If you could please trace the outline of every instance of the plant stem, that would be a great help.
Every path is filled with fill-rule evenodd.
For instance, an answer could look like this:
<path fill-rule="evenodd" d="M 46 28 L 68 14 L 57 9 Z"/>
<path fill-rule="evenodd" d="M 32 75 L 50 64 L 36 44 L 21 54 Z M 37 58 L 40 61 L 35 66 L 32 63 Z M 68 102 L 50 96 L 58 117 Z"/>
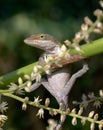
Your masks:
<path fill-rule="evenodd" d="M 83 52 L 81 56 L 82 58 L 79 59 L 78 57 L 76 61 L 74 57 L 71 59 L 73 60 L 69 60 L 64 64 L 68 64 L 71 63 L 76 62 L 84 58 L 87 58 L 92 56 L 97 55 L 101 53 L 103 53 L 103 38 L 96 40 L 89 44 L 87 44 L 80 46 L 82 52 Z M 19 77 L 23 78 L 24 76 L 24 74 L 28 74 L 30 75 L 32 71 L 34 66 L 37 65 L 37 62 L 31 64 L 21 68 L 17 70 L 4 75 L 0 77 L 0 85 L 1 89 L 3 86 L 4 88 L 8 86 L 7 85 L 11 83 L 12 82 L 17 82 L 18 78 Z M 72 49 L 70 50 L 69 48 L 68 53 L 75 56 L 76 54 L 76 56 L 80 56 L 80 52 L 74 49 Z M 74 58 L 74 61 L 73 59 Z"/>
<path fill-rule="evenodd" d="M 86 121 L 90 121 L 89 122 L 103 125 L 103 121 L 99 121 L 89 117 L 86 117 L 73 113 L 70 112 L 70 113 L 65 112 L 59 109 L 58 109 L 47 107 L 44 105 L 42 105 L 38 103 L 36 103 L 32 101 L 28 101 L 27 104 L 32 106 L 35 107 L 41 108 L 49 111 L 56 112 L 60 114 L 63 114 L 68 116 L 75 117 L 79 119 L 84 119 L 85 117 Z M 14 95 L 10 93 L 2 93 L 2 95 L 9 97 L 10 97 L 23 103 L 24 101 L 24 99 L 18 96 Z"/>

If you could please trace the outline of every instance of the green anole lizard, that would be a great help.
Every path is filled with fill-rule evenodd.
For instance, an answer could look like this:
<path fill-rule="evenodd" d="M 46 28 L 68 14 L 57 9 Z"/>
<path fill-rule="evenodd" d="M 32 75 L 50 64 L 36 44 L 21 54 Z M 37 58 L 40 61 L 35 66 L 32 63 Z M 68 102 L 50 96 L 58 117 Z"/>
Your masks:
<path fill-rule="evenodd" d="M 61 109 L 65 111 L 67 107 L 68 101 L 68 95 L 73 85 L 77 78 L 81 77 L 82 75 L 86 73 L 88 69 L 88 65 L 87 64 L 83 64 L 83 68 L 81 69 L 70 77 L 70 70 L 69 66 L 64 66 L 66 67 L 61 68 L 58 70 L 49 75 L 47 75 L 47 81 L 46 79 L 41 80 L 41 82 L 37 82 L 33 84 L 30 88 L 30 91 L 34 91 L 36 89 L 42 84 L 56 99 Z M 36 34 L 38 35 L 33 35 L 29 37 L 24 40 L 25 43 L 34 47 L 44 50 L 44 52 L 42 56 L 40 56 L 38 63 L 38 64 L 42 66 L 43 55 L 46 54 L 51 54 L 53 56 L 57 55 L 57 52 L 60 48 L 61 50 L 61 45 L 55 38 L 50 35 L 46 34 Z M 55 129 L 55 130 L 59 130 L 61 126 L 61 123 L 59 123 Z"/>

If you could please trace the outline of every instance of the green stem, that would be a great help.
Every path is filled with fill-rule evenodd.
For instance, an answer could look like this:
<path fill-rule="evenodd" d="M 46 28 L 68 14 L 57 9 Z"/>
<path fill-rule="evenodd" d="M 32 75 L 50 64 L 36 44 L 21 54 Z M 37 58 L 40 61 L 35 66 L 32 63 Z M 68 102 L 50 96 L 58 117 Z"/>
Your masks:
<path fill-rule="evenodd" d="M 21 68 L 17 70 L 4 75 L 0 77 L 0 86 L 2 87 L 7 85 L 11 83 L 12 82 L 17 82 L 18 78 L 21 77 L 23 78 L 24 74 L 31 74 L 32 71 L 34 66 L 38 63 L 36 62 L 34 63 L 33 63 L 24 67 Z"/>
<path fill-rule="evenodd" d="M 82 56 L 87 57 L 89 57 L 103 53 L 103 38 L 96 40 L 91 43 L 85 44 L 81 46 L 81 51 L 83 52 L 82 55 Z M 80 52 L 75 50 L 71 50 L 70 53 L 71 54 L 79 54 Z"/>
<path fill-rule="evenodd" d="M 63 114 L 68 116 L 75 117 L 79 119 L 84 119 L 84 118 L 88 121 L 92 123 L 100 124 L 103 125 L 103 122 L 101 121 L 96 120 L 89 117 L 85 117 L 74 113 L 69 113 L 62 111 L 62 110 L 48 107 L 44 106 L 46 105 L 41 105 L 41 104 L 30 101 L 28 101 L 27 104 L 32 106 L 35 107 L 41 108 L 46 110 L 56 112 L 60 114 Z M 10 93 L 2 93 L 2 95 L 9 97 L 10 97 L 23 103 L 24 101 L 24 99 L 18 96 L 14 95 Z"/>
<path fill-rule="evenodd" d="M 0 77 L 0 87 L 5 87 L 12 82 L 17 82 L 18 78 L 18 77 L 22 77 L 23 79 L 24 74 L 31 74 L 32 71 L 34 66 L 38 63 L 36 62 L 34 63 L 33 63 L 29 65 L 24 67 L 17 70 L 4 75 Z M 86 44 L 81 46 L 82 56 L 84 56 L 84 58 L 86 57 L 90 57 L 98 54 L 103 53 L 103 38 L 96 40 L 89 44 Z M 78 50 L 72 49 L 67 52 L 70 54 L 75 55 L 75 54 L 79 55 L 81 53 L 77 51 Z M 70 61 L 71 63 L 75 61 L 72 61 L 74 60 Z"/>

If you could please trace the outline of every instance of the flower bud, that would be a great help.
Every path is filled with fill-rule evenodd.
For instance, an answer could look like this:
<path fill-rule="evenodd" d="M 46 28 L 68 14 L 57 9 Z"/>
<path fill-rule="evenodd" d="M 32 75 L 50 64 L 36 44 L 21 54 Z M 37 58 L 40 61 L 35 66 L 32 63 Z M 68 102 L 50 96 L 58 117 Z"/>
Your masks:
<path fill-rule="evenodd" d="M 75 117 L 73 117 L 72 121 L 72 125 L 75 125 L 73 126 L 77 125 L 77 118 Z"/>
<path fill-rule="evenodd" d="M 18 80 L 19 85 L 23 84 L 23 81 L 21 77 L 19 77 Z"/>
<path fill-rule="evenodd" d="M 97 120 L 98 118 L 98 113 L 94 115 L 94 120 Z"/>
<path fill-rule="evenodd" d="M 101 0 L 99 2 L 102 8 L 103 8 L 103 1 Z"/>
<path fill-rule="evenodd" d="M 71 113 L 70 112 L 70 108 L 67 108 L 66 111 L 67 114 Z"/>
<path fill-rule="evenodd" d="M 79 112 L 78 110 L 78 115 L 81 115 L 83 112 L 83 107 L 80 107 Z"/>
<path fill-rule="evenodd" d="M 94 114 L 94 111 L 91 111 L 88 116 L 88 117 L 92 118 Z"/>
<path fill-rule="evenodd" d="M 76 114 L 76 109 L 74 109 L 76 108 L 72 109 L 71 113 Z"/>
<path fill-rule="evenodd" d="M 85 23 L 88 25 L 92 25 L 93 23 L 90 18 L 86 16 L 84 19 Z"/>
<path fill-rule="evenodd" d="M 83 126 L 84 124 L 85 126 L 86 120 L 86 118 L 82 118 L 81 122 Z"/>
<path fill-rule="evenodd" d="M 65 120 L 66 118 L 66 115 L 61 115 L 60 120 L 62 124 Z"/>
<path fill-rule="evenodd" d="M 30 87 L 32 83 L 33 82 L 29 81 L 27 83 L 27 87 Z"/>
<path fill-rule="evenodd" d="M 94 15 L 98 17 L 100 17 L 102 14 L 103 13 L 102 10 L 98 9 L 97 8 L 94 12 Z"/>
<path fill-rule="evenodd" d="M 87 31 L 88 29 L 88 25 L 87 24 L 83 24 L 82 23 L 81 28 L 83 31 Z"/>
<path fill-rule="evenodd" d="M 46 98 L 45 102 L 45 106 L 48 107 L 50 103 L 50 99 L 48 98 Z"/>
<path fill-rule="evenodd" d="M 37 65 L 36 67 L 35 65 L 33 69 L 34 73 L 37 73 L 38 71 Z"/>
<path fill-rule="evenodd" d="M 27 109 L 27 105 L 28 104 L 24 103 L 22 105 L 22 110 L 26 111 L 25 110 Z"/>
<path fill-rule="evenodd" d="M 102 124 L 99 124 L 98 126 L 99 130 L 102 130 L 103 126 Z"/>
<path fill-rule="evenodd" d="M 30 76 L 26 74 L 24 76 L 25 79 L 29 80 L 30 78 Z"/>
<path fill-rule="evenodd" d="M 100 90 L 99 93 L 100 96 L 103 97 L 103 90 Z"/>
<path fill-rule="evenodd" d="M 93 123 L 91 123 L 90 128 L 90 130 L 94 130 L 95 128 L 95 124 Z"/>

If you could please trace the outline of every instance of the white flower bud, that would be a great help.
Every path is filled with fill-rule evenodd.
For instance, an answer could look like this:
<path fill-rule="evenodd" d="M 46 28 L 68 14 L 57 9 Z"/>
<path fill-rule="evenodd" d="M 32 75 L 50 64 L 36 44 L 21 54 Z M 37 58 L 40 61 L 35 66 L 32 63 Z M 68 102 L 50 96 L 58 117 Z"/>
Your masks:
<path fill-rule="evenodd" d="M 99 130 L 102 130 L 103 126 L 102 124 L 99 124 L 98 126 Z"/>
<path fill-rule="evenodd" d="M 50 62 L 54 60 L 52 56 L 50 55 L 48 55 L 48 62 Z"/>
<path fill-rule="evenodd" d="M 32 83 L 31 81 L 27 81 L 27 87 L 30 87 Z"/>
<path fill-rule="evenodd" d="M 0 121 L 3 121 L 4 119 L 4 121 L 8 119 L 7 116 L 3 115 L 0 115 Z"/>
<path fill-rule="evenodd" d="M 94 111 L 91 111 L 88 116 L 88 117 L 92 118 L 94 114 Z"/>
<path fill-rule="evenodd" d="M 41 78 L 41 74 L 37 73 L 39 74 L 36 74 L 36 82 L 40 82 Z"/>
<path fill-rule="evenodd" d="M 98 113 L 94 115 L 94 120 L 97 120 L 98 118 Z"/>
<path fill-rule="evenodd" d="M 40 71 L 42 68 L 42 66 L 41 65 L 37 65 L 37 67 Z"/>
<path fill-rule="evenodd" d="M 30 78 L 30 76 L 26 74 L 24 76 L 25 79 L 29 80 Z"/>
<path fill-rule="evenodd" d="M 18 80 L 19 85 L 23 84 L 23 81 L 21 77 L 19 77 Z"/>
<path fill-rule="evenodd" d="M 30 87 L 26 87 L 24 88 L 26 92 L 30 92 Z"/>
<path fill-rule="evenodd" d="M 93 23 L 89 17 L 87 15 L 84 19 L 85 23 L 88 25 L 92 25 Z"/>
<path fill-rule="evenodd" d="M 75 38 L 78 39 L 82 38 L 81 37 L 81 33 L 79 32 L 75 34 Z"/>
<path fill-rule="evenodd" d="M 72 125 L 75 125 L 73 126 L 77 125 L 77 118 L 75 117 L 73 117 L 72 121 Z"/>
<path fill-rule="evenodd" d="M 7 116 L 3 115 L 0 115 L 0 128 L 3 127 L 4 124 L 7 119 L 8 119 Z"/>
<path fill-rule="evenodd" d="M 31 80 L 33 77 L 34 79 L 36 75 L 33 71 L 31 74 Z"/>
<path fill-rule="evenodd" d="M 23 102 L 22 109 L 23 110 L 25 111 L 27 109 L 27 105 L 28 104 L 24 103 Z"/>
<path fill-rule="evenodd" d="M 101 29 L 103 25 L 101 24 L 103 23 L 99 22 L 97 23 L 97 27 Z"/>
<path fill-rule="evenodd" d="M 62 45 L 61 49 L 64 53 L 67 49 L 65 45 Z"/>
<path fill-rule="evenodd" d="M 67 114 L 70 114 L 70 108 L 67 108 L 66 111 Z"/>
<path fill-rule="evenodd" d="M 94 12 L 94 15 L 98 17 L 100 17 L 102 14 L 103 13 L 102 10 L 98 9 L 97 8 Z"/>
<path fill-rule="evenodd" d="M 65 121 L 66 117 L 66 115 L 61 115 L 60 120 L 62 123 Z"/>
<path fill-rule="evenodd" d="M 25 103 L 28 103 L 29 99 L 29 97 L 25 97 L 24 100 Z"/>
<path fill-rule="evenodd" d="M 88 25 L 87 24 L 83 24 L 82 23 L 81 28 L 83 31 L 87 31 L 88 29 Z"/>
<path fill-rule="evenodd" d="M 25 97 L 24 100 L 22 107 L 22 110 L 24 110 L 24 112 L 27 108 L 27 104 L 29 100 L 29 97 Z"/>
<path fill-rule="evenodd" d="M 79 46 L 75 46 L 75 48 L 77 51 L 81 51 L 80 47 Z"/>
<path fill-rule="evenodd" d="M 95 124 L 93 123 L 91 123 L 90 128 L 92 130 L 96 129 L 95 128 Z"/>
<path fill-rule="evenodd" d="M 76 114 L 76 109 L 74 109 L 76 108 L 72 109 L 71 113 Z"/>
<path fill-rule="evenodd" d="M 61 59 L 64 55 L 63 50 L 62 52 L 61 50 L 59 54 L 58 52 L 58 55 Z"/>
<path fill-rule="evenodd" d="M 102 0 L 98 2 L 100 3 L 100 4 L 103 9 L 103 1 Z"/>
<path fill-rule="evenodd" d="M 102 32 L 100 29 L 96 28 L 93 30 L 94 33 L 101 34 Z"/>
<path fill-rule="evenodd" d="M 103 97 L 103 90 L 100 90 L 99 93 L 100 96 Z"/>
<path fill-rule="evenodd" d="M 85 116 L 84 119 L 83 117 L 81 121 L 82 125 L 85 125 L 86 121 L 86 120 Z"/>
<path fill-rule="evenodd" d="M 64 41 L 64 42 L 67 46 L 71 46 L 71 41 L 67 40 Z"/>
<path fill-rule="evenodd" d="M 80 107 L 79 112 L 78 110 L 78 115 L 81 115 L 83 112 L 83 107 Z"/>
<path fill-rule="evenodd" d="M 50 103 L 50 99 L 48 98 L 46 98 L 45 102 L 45 106 L 48 107 Z"/>
<path fill-rule="evenodd" d="M 53 129 L 57 126 L 57 122 L 56 121 L 52 119 L 48 119 L 48 123 L 49 125 L 46 130 L 55 130 Z"/>
<path fill-rule="evenodd" d="M 36 66 L 35 65 L 33 69 L 34 73 L 37 73 L 38 71 L 38 67 Z"/>

